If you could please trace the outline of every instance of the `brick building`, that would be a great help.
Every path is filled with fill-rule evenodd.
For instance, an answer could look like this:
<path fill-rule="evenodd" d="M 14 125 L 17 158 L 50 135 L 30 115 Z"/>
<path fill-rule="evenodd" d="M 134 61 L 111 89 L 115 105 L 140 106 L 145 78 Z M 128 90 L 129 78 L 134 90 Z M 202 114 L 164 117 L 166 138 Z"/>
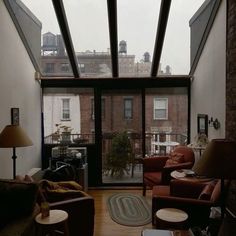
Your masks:
<path fill-rule="evenodd" d="M 102 129 L 103 133 L 112 133 L 124 130 L 141 135 L 142 126 L 141 121 L 142 113 L 146 112 L 146 133 L 151 133 L 164 132 L 170 134 L 178 134 L 179 136 L 172 136 L 167 139 L 183 142 L 183 138 L 180 140 L 180 135 L 185 136 L 187 133 L 187 107 L 188 101 L 187 96 L 187 92 L 180 88 L 170 89 L 149 89 L 146 93 L 146 111 L 141 111 L 141 91 L 104 91 L 102 98 Z M 52 134 L 56 129 L 55 125 L 50 122 L 63 124 L 73 128 L 74 132 L 84 134 L 94 133 L 94 95 L 92 90 L 80 92 L 74 93 L 67 92 L 66 94 L 55 93 L 47 95 L 45 92 L 45 100 L 44 105 L 46 129 L 45 136 Z M 50 32 L 43 35 L 42 58 L 41 62 L 45 75 L 62 75 L 66 76 L 73 75 L 66 55 L 65 48 L 60 35 L 54 35 Z M 105 52 L 88 51 L 76 53 L 81 74 L 81 77 L 111 77 L 111 66 L 110 51 Z M 148 76 L 151 66 L 150 56 L 148 52 L 144 52 L 144 59 L 139 62 L 135 62 L 135 55 L 127 55 L 126 41 L 121 41 L 119 53 L 119 68 L 121 77 L 143 77 Z M 167 65 L 165 73 L 159 67 L 159 74 L 166 75 L 170 75 L 170 67 Z M 79 94 L 80 110 L 74 108 L 75 104 L 74 100 L 77 99 Z M 68 119 L 63 119 L 65 110 L 70 113 Z M 75 125 L 74 118 L 81 124 Z M 65 99 L 68 99 L 65 105 Z M 60 103 L 60 105 L 54 103 Z"/>

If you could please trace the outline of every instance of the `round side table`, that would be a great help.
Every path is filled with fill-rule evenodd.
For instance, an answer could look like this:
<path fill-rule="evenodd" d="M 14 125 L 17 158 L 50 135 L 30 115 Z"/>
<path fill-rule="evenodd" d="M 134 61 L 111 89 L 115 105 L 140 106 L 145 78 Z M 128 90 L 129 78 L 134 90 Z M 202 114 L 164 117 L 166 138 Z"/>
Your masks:
<path fill-rule="evenodd" d="M 67 222 L 68 217 L 68 213 L 66 211 L 60 210 L 50 210 L 50 213 L 48 217 L 42 218 L 41 213 L 38 214 L 35 218 L 36 223 L 37 225 L 36 230 L 37 235 L 41 235 L 44 236 L 48 234 L 52 233 L 57 230 L 60 231 L 62 230 L 65 236 L 69 236 L 69 232 Z"/>
<path fill-rule="evenodd" d="M 156 213 L 156 228 L 161 229 L 186 229 L 187 227 L 188 214 L 182 210 L 174 208 L 165 208 L 158 210 Z"/>

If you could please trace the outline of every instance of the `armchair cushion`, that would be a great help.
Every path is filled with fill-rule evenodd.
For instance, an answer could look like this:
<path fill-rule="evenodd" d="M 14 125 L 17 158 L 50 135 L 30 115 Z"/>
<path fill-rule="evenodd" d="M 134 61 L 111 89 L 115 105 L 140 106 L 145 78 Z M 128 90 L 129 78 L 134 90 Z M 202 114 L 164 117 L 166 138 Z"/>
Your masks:
<path fill-rule="evenodd" d="M 198 197 L 206 186 L 207 186 L 205 183 L 188 181 L 184 181 L 176 179 L 170 181 L 170 195 L 173 196 L 178 197 L 193 198 L 197 199 Z"/>
<path fill-rule="evenodd" d="M 162 179 L 162 175 L 161 172 L 147 172 L 145 175 L 145 180 L 148 185 L 149 186 L 153 186 L 161 183 Z"/>

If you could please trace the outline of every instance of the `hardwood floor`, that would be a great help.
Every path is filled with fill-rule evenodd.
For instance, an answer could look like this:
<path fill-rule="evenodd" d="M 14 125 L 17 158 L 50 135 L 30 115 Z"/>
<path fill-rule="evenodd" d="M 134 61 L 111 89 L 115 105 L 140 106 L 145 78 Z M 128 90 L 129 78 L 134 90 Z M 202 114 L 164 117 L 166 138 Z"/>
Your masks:
<path fill-rule="evenodd" d="M 111 219 L 108 211 L 106 202 L 108 197 L 113 194 L 115 193 L 126 192 L 143 195 L 142 194 L 142 190 L 140 189 L 135 189 L 137 190 L 132 189 L 120 190 L 116 189 L 118 190 L 89 190 L 88 193 L 89 194 L 94 197 L 95 201 L 95 221 L 94 236 L 141 236 L 142 229 L 149 228 L 149 229 L 153 228 L 151 223 L 147 225 L 137 227 L 133 227 L 123 226 L 118 224 Z M 151 192 L 149 189 L 147 192 L 146 198 L 151 201 Z"/>

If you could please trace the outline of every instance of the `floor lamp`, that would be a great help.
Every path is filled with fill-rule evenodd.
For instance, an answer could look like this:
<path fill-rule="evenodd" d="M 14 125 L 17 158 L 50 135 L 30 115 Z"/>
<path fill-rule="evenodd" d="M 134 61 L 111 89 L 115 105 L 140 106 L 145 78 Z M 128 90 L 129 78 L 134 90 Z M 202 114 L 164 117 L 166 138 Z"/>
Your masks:
<path fill-rule="evenodd" d="M 225 180 L 229 180 L 236 179 L 236 142 L 223 139 L 213 139 L 207 146 L 200 160 L 196 164 L 193 169 L 197 175 L 200 175 L 212 178 L 221 179 L 221 218 L 223 219 L 225 211 L 225 201 L 226 195 L 225 184 Z"/>
<path fill-rule="evenodd" d="M 5 148 L 13 148 L 13 153 L 12 157 L 13 161 L 13 179 L 15 179 L 16 175 L 16 157 L 17 159 L 16 152 L 16 147 L 24 147 L 33 145 L 32 141 L 29 138 L 22 128 L 18 125 L 7 125 L 2 131 L 0 135 L 0 147 Z"/>

